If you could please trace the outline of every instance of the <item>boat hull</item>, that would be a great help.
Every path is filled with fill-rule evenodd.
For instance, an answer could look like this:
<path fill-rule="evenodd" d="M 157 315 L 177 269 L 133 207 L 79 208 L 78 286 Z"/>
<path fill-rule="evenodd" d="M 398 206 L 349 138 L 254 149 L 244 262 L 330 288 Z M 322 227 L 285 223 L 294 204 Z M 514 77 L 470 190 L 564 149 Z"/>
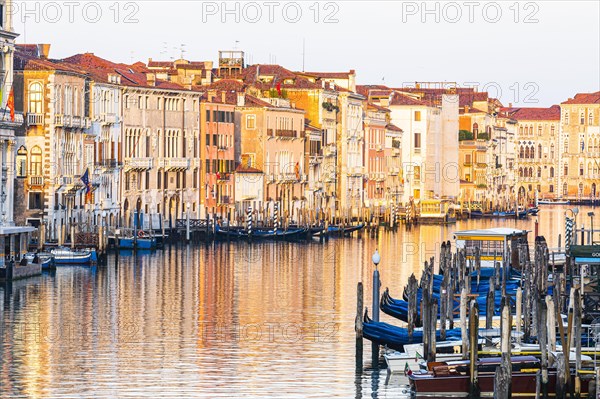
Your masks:
<path fill-rule="evenodd" d="M 92 253 L 86 254 L 68 254 L 54 255 L 54 261 L 57 266 L 64 265 L 70 265 L 87 264 L 91 262 L 92 258 Z"/>
<path fill-rule="evenodd" d="M 156 238 L 138 238 L 136 241 L 132 238 L 119 238 L 119 249 L 156 249 Z"/>
<path fill-rule="evenodd" d="M 469 397 L 470 378 L 468 375 L 448 376 L 434 376 L 431 374 L 424 374 L 414 373 L 409 376 L 411 386 L 416 393 L 416 397 Z M 536 374 L 529 372 L 513 372 L 511 382 L 511 397 L 536 398 Z M 493 372 L 488 373 L 478 373 L 479 386 L 482 397 L 494 397 L 494 382 L 495 376 Z M 556 385 L 556 370 L 549 370 L 549 380 L 548 385 L 549 393 L 554 393 Z M 588 387 L 588 383 L 582 384 L 582 396 L 587 398 Z"/>

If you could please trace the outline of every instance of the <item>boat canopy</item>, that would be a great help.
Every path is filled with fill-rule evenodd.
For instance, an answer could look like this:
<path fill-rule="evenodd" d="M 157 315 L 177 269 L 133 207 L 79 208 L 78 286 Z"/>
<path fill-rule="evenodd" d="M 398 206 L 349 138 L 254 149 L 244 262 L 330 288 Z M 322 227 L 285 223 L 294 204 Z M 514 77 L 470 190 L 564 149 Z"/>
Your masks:
<path fill-rule="evenodd" d="M 528 231 L 524 230 L 501 227 L 502 228 L 479 229 L 458 231 L 454 233 L 455 240 L 487 241 L 504 241 L 505 239 L 517 236 L 523 236 L 527 235 Z"/>
<path fill-rule="evenodd" d="M 600 245 L 572 245 L 570 248 L 570 255 L 572 259 L 574 259 L 575 264 L 600 265 Z"/>

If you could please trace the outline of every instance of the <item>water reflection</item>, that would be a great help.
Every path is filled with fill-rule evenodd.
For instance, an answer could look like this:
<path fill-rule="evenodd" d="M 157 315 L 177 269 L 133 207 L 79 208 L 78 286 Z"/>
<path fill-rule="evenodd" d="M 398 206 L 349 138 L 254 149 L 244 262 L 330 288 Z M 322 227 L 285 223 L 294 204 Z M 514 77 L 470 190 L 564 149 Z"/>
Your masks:
<path fill-rule="evenodd" d="M 318 397 L 397 397 L 402 395 L 406 381 L 396 376 L 385 386 L 386 370 L 372 363 L 370 345 L 366 343 L 360 368 L 356 365 L 354 324 L 357 282 L 363 281 L 365 289 L 365 305 L 371 308 L 372 254 L 377 248 L 383 257 L 380 265 L 383 287 L 398 294 L 411 273 L 419 273 L 423 262 L 436 255 L 442 241 L 450 239 L 453 230 L 497 226 L 515 226 L 534 230 L 534 220 L 470 220 L 451 226 L 423 226 L 391 233 L 383 231 L 377 239 L 363 238 L 332 240 L 328 244 L 260 243 L 226 243 L 195 247 L 173 247 L 153 253 L 120 253 L 119 257 L 111 256 L 108 267 L 61 267 L 53 274 L 17 282 L 0 289 L 0 392 L 2 397 L 44 398 L 49 397 L 239 397 L 258 398 L 270 396 L 293 398 Z M 563 209 L 542 210 L 539 229 L 553 247 L 558 244 L 558 233 L 563 233 Z M 397 323 L 384 314 L 382 320 Z"/>

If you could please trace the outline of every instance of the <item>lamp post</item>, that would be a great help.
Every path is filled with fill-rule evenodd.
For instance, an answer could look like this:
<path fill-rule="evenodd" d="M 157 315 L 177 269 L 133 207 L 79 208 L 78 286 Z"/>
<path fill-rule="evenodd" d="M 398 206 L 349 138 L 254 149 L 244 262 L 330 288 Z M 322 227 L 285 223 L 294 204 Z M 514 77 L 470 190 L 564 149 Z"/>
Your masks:
<path fill-rule="evenodd" d="M 378 269 L 378 264 L 380 263 L 381 259 L 380 255 L 377 248 L 372 257 L 372 261 L 375 266 L 375 269 L 373 273 L 373 320 L 377 322 L 379 321 L 379 300 L 380 294 L 379 296 L 380 284 L 380 275 Z"/>
<path fill-rule="evenodd" d="M 594 231 L 593 222 L 594 216 L 595 216 L 593 211 L 587 213 L 590 218 L 591 225 L 590 230 L 591 228 L 589 243 L 590 241 L 590 245 L 594 245 Z"/>

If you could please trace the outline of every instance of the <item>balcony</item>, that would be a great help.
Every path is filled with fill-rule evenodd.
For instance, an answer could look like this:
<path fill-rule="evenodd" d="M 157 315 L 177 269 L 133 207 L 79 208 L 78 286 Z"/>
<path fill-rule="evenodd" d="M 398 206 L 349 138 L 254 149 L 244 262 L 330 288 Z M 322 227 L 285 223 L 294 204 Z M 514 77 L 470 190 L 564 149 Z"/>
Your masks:
<path fill-rule="evenodd" d="M 43 187 L 44 183 L 44 177 L 42 176 L 28 176 L 28 185 L 31 187 Z"/>
<path fill-rule="evenodd" d="M 309 159 L 309 165 L 316 165 L 321 163 L 322 159 L 322 157 L 320 156 L 315 156 L 311 155 Z"/>
<path fill-rule="evenodd" d="M 34 114 L 30 113 L 28 114 L 27 115 L 27 122 L 28 126 L 40 126 L 44 124 L 44 119 L 43 114 Z"/>
<path fill-rule="evenodd" d="M 222 172 L 224 173 L 218 173 L 217 176 L 217 180 L 220 182 L 226 182 L 230 180 L 230 174 L 228 173 Z"/>
<path fill-rule="evenodd" d="M 359 166 L 355 167 L 349 167 L 348 170 L 348 176 L 357 177 L 358 177 L 362 176 L 363 172 L 363 170 L 362 166 Z"/>
<path fill-rule="evenodd" d="M 55 126 L 60 127 L 64 126 L 63 125 L 63 115 L 61 114 L 56 114 L 54 120 L 54 122 Z"/>
<path fill-rule="evenodd" d="M 289 129 L 267 129 L 267 136 L 269 137 L 292 138 L 300 137 L 304 137 L 304 135 L 302 131 L 299 135 L 297 131 Z"/>
<path fill-rule="evenodd" d="M 115 159 L 105 159 L 95 163 L 96 168 L 110 169 L 114 169 L 119 167 L 123 165 Z"/>
<path fill-rule="evenodd" d="M 73 128 L 80 128 L 84 127 L 82 121 L 82 117 L 80 116 L 72 116 L 71 124 Z"/>
<path fill-rule="evenodd" d="M 189 159 L 185 158 L 163 158 L 158 160 L 158 167 L 163 168 L 167 171 L 184 170 L 189 168 L 190 163 Z"/>
<path fill-rule="evenodd" d="M 72 119 L 73 118 L 69 115 L 63 115 L 63 126 L 66 127 L 71 127 Z"/>
<path fill-rule="evenodd" d="M 91 128 L 91 119 L 89 117 L 85 117 L 83 121 L 83 127 L 87 129 Z"/>
<path fill-rule="evenodd" d="M 333 145 L 329 145 L 325 147 L 324 146 L 323 151 L 324 157 L 332 157 L 336 156 L 337 152 L 337 148 Z"/>
<path fill-rule="evenodd" d="M 60 181 L 61 184 L 64 185 L 72 185 L 74 180 L 72 176 L 63 176 Z"/>
<path fill-rule="evenodd" d="M 278 175 L 278 182 L 280 183 L 284 183 L 297 182 L 298 180 L 295 173 L 284 173 Z"/>
<path fill-rule="evenodd" d="M 101 122 L 108 124 L 113 124 L 117 122 L 117 118 L 115 113 L 104 113 L 100 115 L 100 118 Z"/>
<path fill-rule="evenodd" d="M 125 159 L 124 166 L 126 170 L 143 170 L 152 169 L 153 167 L 153 159 L 151 158 L 128 158 L 130 159 Z"/>

